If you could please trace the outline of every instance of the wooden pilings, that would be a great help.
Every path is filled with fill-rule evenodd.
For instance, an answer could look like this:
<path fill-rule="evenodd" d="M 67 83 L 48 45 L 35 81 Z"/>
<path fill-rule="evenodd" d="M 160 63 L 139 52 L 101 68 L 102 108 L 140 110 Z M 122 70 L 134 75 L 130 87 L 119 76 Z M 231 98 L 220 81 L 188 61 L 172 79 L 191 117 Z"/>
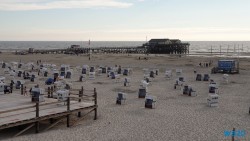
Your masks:
<path fill-rule="evenodd" d="M 32 53 L 51 54 L 49 53 L 64 54 L 77 54 L 75 55 L 82 54 L 88 54 L 92 53 L 93 54 L 97 53 L 112 54 L 155 54 L 185 54 L 189 53 L 189 45 L 188 43 L 184 43 L 182 44 L 174 44 L 157 46 L 146 47 L 148 46 L 141 46 L 123 47 L 94 47 L 90 49 L 91 48 L 76 48 L 58 49 L 39 50 L 37 50 Z"/>
<path fill-rule="evenodd" d="M 79 90 L 79 98 L 78 102 L 81 102 L 81 98 L 83 97 L 84 90 L 82 85 L 80 92 Z M 78 112 L 78 117 L 81 117 L 81 111 Z"/>
<path fill-rule="evenodd" d="M 39 102 L 36 102 L 36 118 L 39 118 Z M 39 121 L 36 121 L 35 126 L 36 130 L 34 131 L 37 133 L 39 133 Z"/>
<path fill-rule="evenodd" d="M 67 100 L 67 111 L 70 112 L 70 97 L 68 97 Z M 70 114 L 68 114 L 67 117 L 67 127 L 70 127 Z"/>
<path fill-rule="evenodd" d="M 97 107 L 97 95 L 96 88 L 94 88 L 94 96 L 95 104 Z M 98 119 L 97 118 L 97 108 L 96 106 L 94 113 L 95 111 L 94 120 Z"/>
<path fill-rule="evenodd" d="M 48 87 L 48 92 L 47 90 L 48 94 L 48 98 L 53 98 L 54 86 L 50 86 L 52 87 Z"/>

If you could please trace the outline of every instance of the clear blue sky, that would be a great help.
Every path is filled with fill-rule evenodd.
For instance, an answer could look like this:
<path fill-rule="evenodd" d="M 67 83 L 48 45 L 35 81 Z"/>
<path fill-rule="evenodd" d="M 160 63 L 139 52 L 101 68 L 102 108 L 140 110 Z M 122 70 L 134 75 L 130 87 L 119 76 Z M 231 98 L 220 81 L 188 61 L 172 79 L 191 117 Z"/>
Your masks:
<path fill-rule="evenodd" d="M 187 41 L 206 41 L 217 40 L 221 41 L 236 40 L 250 40 L 250 0 L 0 0 L 0 40 L 23 40 L 27 41 L 32 40 L 40 40 L 44 41 L 48 40 L 65 41 L 85 41 L 90 39 L 97 41 L 123 41 L 127 40 L 138 41 L 142 41 L 146 40 L 146 35 L 149 38 L 178 38 Z"/>

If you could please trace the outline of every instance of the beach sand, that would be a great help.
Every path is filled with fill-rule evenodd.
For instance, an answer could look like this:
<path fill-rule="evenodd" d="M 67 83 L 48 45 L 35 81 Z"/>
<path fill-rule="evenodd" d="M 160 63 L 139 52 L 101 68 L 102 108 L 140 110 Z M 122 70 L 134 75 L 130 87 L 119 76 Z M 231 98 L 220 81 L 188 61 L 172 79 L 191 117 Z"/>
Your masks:
<path fill-rule="evenodd" d="M 38 60 L 59 65 L 64 64 L 68 64 L 72 66 L 81 66 L 85 64 L 92 66 L 104 65 L 111 66 L 120 65 L 125 68 L 128 67 L 133 69 L 133 73 L 129 76 L 131 79 L 131 86 L 125 88 L 123 85 L 124 76 L 122 76 L 120 82 L 116 82 L 105 75 L 97 76 L 95 80 L 88 80 L 85 82 L 76 82 L 79 78 L 80 74 L 75 72 L 73 77 L 70 81 L 74 82 L 74 87 L 83 86 L 88 89 L 97 88 L 98 100 L 98 119 L 94 122 L 93 114 L 89 115 L 76 126 L 67 128 L 65 122 L 48 131 L 35 134 L 33 130 L 28 132 L 21 136 L 11 139 L 10 134 L 17 133 L 9 129 L 0 132 L 0 139 L 24 141 L 31 140 L 42 141 L 57 140 L 106 141 L 115 140 L 113 141 L 142 140 L 147 141 L 151 140 L 156 141 L 192 141 L 196 140 L 205 141 L 214 141 L 231 140 L 231 137 L 224 137 L 224 131 L 233 129 L 246 131 L 246 137 L 237 139 L 241 139 L 250 140 L 250 116 L 248 112 L 250 104 L 250 70 L 250 59 L 240 59 L 240 74 L 229 75 L 229 84 L 222 84 L 222 74 L 211 74 L 211 78 L 219 84 L 219 102 L 218 107 L 207 107 L 208 86 L 209 82 L 199 81 L 195 81 L 196 76 L 193 71 L 195 67 L 198 73 L 206 73 L 210 74 L 212 68 L 216 63 L 219 58 L 193 57 L 183 57 L 163 55 L 150 55 L 148 60 L 142 59 L 144 55 L 130 55 L 125 54 L 109 55 L 92 55 L 90 61 L 86 55 L 75 56 L 59 54 L 14 55 L 11 53 L 2 53 L 0 56 L 0 61 L 10 61 L 35 62 Z M 159 75 L 154 78 L 148 88 L 149 94 L 157 97 L 156 109 L 144 109 L 144 99 L 138 99 L 138 91 L 140 82 L 143 78 L 143 68 L 156 68 L 160 70 Z M 196 91 L 198 96 L 194 97 L 190 97 L 182 95 L 182 91 L 173 89 L 176 78 L 175 71 L 176 67 L 182 69 L 187 84 L 191 85 Z M 124 91 L 127 95 L 127 99 L 124 105 L 116 105 L 115 103 L 118 91 Z M 198 67 L 198 63 L 212 60 L 213 64 L 210 68 Z M 165 78 L 165 69 L 173 69 L 173 78 L 169 80 Z M 44 81 L 39 82 L 35 81 L 42 87 L 44 86 Z M 137 59 L 140 56 L 141 60 Z"/>

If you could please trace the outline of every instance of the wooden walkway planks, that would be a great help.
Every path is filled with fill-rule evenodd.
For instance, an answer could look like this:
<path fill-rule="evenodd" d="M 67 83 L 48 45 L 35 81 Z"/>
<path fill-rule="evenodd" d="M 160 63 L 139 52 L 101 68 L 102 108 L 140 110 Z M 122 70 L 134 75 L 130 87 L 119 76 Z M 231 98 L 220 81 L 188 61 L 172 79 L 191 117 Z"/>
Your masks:
<path fill-rule="evenodd" d="M 36 118 L 36 114 L 35 107 L 34 108 L 30 108 L 19 110 L 21 111 L 16 111 L 0 114 L 0 129 L 3 129 L 12 127 L 23 124 L 32 123 L 36 121 L 38 121 L 48 119 L 54 117 L 61 117 L 59 116 L 70 114 L 67 110 L 67 106 L 63 104 L 63 102 L 59 104 L 53 104 L 42 106 L 40 106 L 39 117 L 40 118 Z M 2 112 L 8 110 L 22 107 L 35 105 L 35 103 L 30 102 L 30 97 L 16 94 L 11 94 L 9 95 L 0 95 L 0 107 L 4 107 L 5 108 L 0 108 L 0 112 Z M 94 102 L 83 102 L 71 101 L 70 108 L 70 112 L 72 112 L 90 108 L 95 108 L 96 106 Z M 57 101 L 56 99 L 44 99 L 48 102 L 45 103 L 51 103 Z M 41 105 L 44 103 L 46 102 L 42 102 Z M 21 105 L 24 104 L 26 105 Z"/>

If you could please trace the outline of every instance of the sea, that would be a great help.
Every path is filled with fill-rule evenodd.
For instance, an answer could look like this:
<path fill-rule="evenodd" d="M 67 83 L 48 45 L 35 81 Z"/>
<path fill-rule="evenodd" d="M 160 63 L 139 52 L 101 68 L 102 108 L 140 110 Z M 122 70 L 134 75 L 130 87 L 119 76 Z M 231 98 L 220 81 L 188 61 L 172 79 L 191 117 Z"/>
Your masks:
<path fill-rule="evenodd" d="M 62 49 L 70 47 L 72 45 L 79 45 L 82 47 L 94 48 L 95 47 L 123 47 L 136 46 L 140 46 L 145 43 L 147 42 L 145 41 L 89 41 L 37 41 L 0 41 L 0 51 L 2 52 L 13 51 L 27 50 L 28 48 L 41 49 Z M 190 53 L 197 53 L 212 52 L 220 52 L 227 53 L 225 52 L 238 53 L 249 53 L 250 51 L 250 41 L 182 41 L 185 42 L 191 43 L 189 49 Z"/>

